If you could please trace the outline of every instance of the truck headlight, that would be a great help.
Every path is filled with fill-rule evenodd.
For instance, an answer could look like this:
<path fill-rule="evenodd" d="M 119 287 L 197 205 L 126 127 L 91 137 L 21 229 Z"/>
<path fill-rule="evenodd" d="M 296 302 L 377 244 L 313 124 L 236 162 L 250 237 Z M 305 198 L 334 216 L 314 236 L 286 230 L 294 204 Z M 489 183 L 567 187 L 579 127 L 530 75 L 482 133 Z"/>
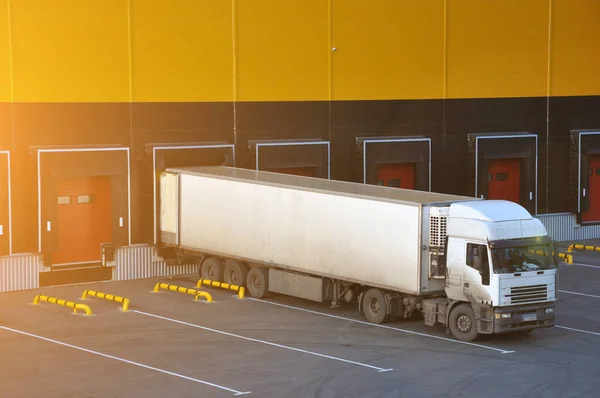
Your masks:
<path fill-rule="evenodd" d="M 495 316 L 496 319 L 505 318 L 503 319 L 510 318 L 511 318 L 511 313 L 496 313 Z"/>
<path fill-rule="evenodd" d="M 554 308 L 546 308 L 545 311 L 546 314 L 549 314 L 554 313 Z"/>

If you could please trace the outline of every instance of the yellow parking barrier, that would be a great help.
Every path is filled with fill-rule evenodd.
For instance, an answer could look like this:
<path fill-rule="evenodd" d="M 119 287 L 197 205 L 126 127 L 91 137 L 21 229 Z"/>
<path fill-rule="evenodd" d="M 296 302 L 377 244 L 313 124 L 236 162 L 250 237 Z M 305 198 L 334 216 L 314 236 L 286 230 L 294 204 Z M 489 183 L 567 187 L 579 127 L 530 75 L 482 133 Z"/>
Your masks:
<path fill-rule="evenodd" d="M 90 307 L 84 304 L 68 301 L 63 299 L 59 299 L 54 297 L 50 297 L 43 295 L 38 295 L 34 297 L 33 305 L 38 305 L 40 301 L 46 302 L 51 304 L 55 304 L 72 308 L 74 309 L 74 313 L 77 313 L 77 309 L 85 311 L 87 317 L 93 315 Z"/>
<path fill-rule="evenodd" d="M 579 250 L 590 251 L 600 252 L 600 247 L 596 246 L 587 245 L 577 244 L 572 244 L 568 247 L 567 251 L 572 253 L 573 249 Z"/>
<path fill-rule="evenodd" d="M 562 258 L 566 264 L 573 264 L 573 258 L 571 254 L 562 253 L 558 253 L 558 257 Z M 545 252 L 540 250 L 530 250 L 530 252 L 541 255 L 545 254 Z M 552 255 L 556 254 L 553 251 Z"/>
<path fill-rule="evenodd" d="M 559 257 L 564 259 L 566 264 L 573 264 L 573 258 L 571 254 L 561 253 L 558 254 Z"/>
<path fill-rule="evenodd" d="M 195 296 L 194 300 L 197 301 L 199 296 L 206 298 L 207 302 L 212 302 L 212 297 L 209 293 L 202 291 L 194 289 L 182 287 L 165 283 L 157 283 L 152 291 L 157 292 L 161 289 L 173 291 L 188 294 Z"/>
<path fill-rule="evenodd" d="M 238 292 L 238 298 L 243 299 L 245 292 L 245 288 L 241 286 L 215 281 L 204 279 L 200 279 L 197 283 L 196 287 L 199 288 L 204 284 L 209 286 L 232 290 Z"/>
<path fill-rule="evenodd" d="M 94 290 L 86 290 L 82 295 L 81 299 L 85 299 L 89 296 L 95 297 L 108 300 L 117 302 L 123 304 L 121 309 L 123 313 L 128 311 L 130 301 L 126 298 L 105 293 L 93 291 Z"/>

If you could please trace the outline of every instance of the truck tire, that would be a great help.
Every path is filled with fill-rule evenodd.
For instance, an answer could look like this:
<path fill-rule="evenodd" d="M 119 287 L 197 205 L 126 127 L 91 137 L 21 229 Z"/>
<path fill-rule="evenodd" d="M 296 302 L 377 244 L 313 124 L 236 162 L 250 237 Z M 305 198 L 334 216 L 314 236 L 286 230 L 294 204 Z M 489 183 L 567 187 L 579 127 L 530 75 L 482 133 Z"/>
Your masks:
<path fill-rule="evenodd" d="M 221 260 L 217 258 L 213 257 L 209 257 L 203 261 L 201 268 L 200 277 L 203 279 L 222 282 L 223 280 L 223 264 Z"/>
<path fill-rule="evenodd" d="M 449 327 L 452 334 L 457 340 L 469 342 L 475 340 L 478 335 L 476 316 L 470 304 L 461 304 L 453 308 L 449 316 Z"/>
<path fill-rule="evenodd" d="M 239 261 L 235 260 L 226 260 L 224 270 L 223 281 L 226 283 L 245 287 L 248 270 L 247 266 L 243 263 Z"/>
<path fill-rule="evenodd" d="M 380 289 L 372 288 L 365 292 L 362 301 L 362 307 L 365 318 L 371 323 L 380 324 L 389 321 L 391 317 L 388 310 L 388 301 L 387 301 L 384 293 Z"/>
<path fill-rule="evenodd" d="M 263 298 L 269 296 L 268 283 L 268 269 L 263 267 L 256 267 L 250 269 L 247 274 L 246 281 L 246 288 L 252 297 L 257 298 Z"/>

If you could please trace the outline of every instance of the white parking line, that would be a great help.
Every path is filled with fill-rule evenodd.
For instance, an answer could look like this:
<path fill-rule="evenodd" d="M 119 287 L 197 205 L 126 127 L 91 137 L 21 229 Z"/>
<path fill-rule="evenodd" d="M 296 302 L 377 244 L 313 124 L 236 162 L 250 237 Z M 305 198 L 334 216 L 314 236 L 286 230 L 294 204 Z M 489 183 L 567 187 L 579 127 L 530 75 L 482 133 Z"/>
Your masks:
<path fill-rule="evenodd" d="M 369 326 L 382 328 L 425 337 L 461 344 L 467 345 L 499 352 L 503 354 L 515 353 L 517 351 L 509 350 L 505 350 L 489 346 L 446 338 L 399 328 L 379 324 L 375 324 L 350 318 L 330 314 L 287 305 L 250 297 L 246 299 L 273 305 L 310 313 L 324 316 L 336 319 L 352 322 Z"/>
<path fill-rule="evenodd" d="M 2 326 L 0 326 L 1 329 L 28 336 L 49 342 L 68 347 L 89 353 L 107 358 L 126 363 L 151 370 L 180 378 L 224 390 L 232 393 L 236 396 L 250 394 L 250 391 L 243 392 L 212 383 L 197 379 L 182 375 L 176 373 L 153 367 L 132 361 L 106 354 L 73 345 L 37 335 L 22 331 Z"/>
<path fill-rule="evenodd" d="M 600 336 L 600 333 L 596 332 L 589 331 L 578 329 L 567 327 L 563 326 L 555 325 L 555 327 L 572 331 L 574 331 L 589 334 Z"/>
<path fill-rule="evenodd" d="M 386 369 L 367 364 L 336 357 L 326 355 L 315 352 L 305 350 L 279 344 L 257 339 L 252 338 L 231 333 L 194 324 L 157 315 L 136 310 L 132 310 L 131 312 L 172 322 L 196 328 L 221 334 L 250 341 L 255 342 L 299 352 L 325 358 L 356 365 L 376 370 L 379 372 L 388 372 L 394 369 Z"/>
<path fill-rule="evenodd" d="M 564 293 L 568 294 L 577 295 L 594 298 L 596 298 L 600 299 L 600 295 L 595 295 L 583 293 L 574 292 L 570 291 L 563 290 L 559 290 L 560 293 Z"/>
<path fill-rule="evenodd" d="M 572 265 L 584 267 L 600 269 L 600 266 L 590 265 L 578 263 L 573 263 L 575 264 L 569 264 Z"/>

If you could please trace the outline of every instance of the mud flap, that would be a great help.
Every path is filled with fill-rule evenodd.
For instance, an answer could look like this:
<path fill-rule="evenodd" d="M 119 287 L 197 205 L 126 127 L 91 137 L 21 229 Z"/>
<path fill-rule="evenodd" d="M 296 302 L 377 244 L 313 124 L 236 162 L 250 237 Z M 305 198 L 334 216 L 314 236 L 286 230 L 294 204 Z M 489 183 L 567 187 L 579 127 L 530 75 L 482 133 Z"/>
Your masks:
<path fill-rule="evenodd" d="M 493 312 L 492 308 L 484 306 L 478 303 L 471 303 L 474 310 L 477 321 L 478 333 L 483 334 L 492 334 L 494 330 L 493 317 Z"/>
<path fill-rule="evenodd" d="M 397 295 L 393 296 L 387 293 L 385 295 L 388 305 L 388 314 L 392 316 L 404 317 L 404 305 L 401 296 Z"/>
<path fill-rule="evenodd" d="M 362 303 L 364 295 L 364 291 L 361 291 L 357 298 L 357 302 L 359 315 L 364 316 L 364 313 Z"/>

